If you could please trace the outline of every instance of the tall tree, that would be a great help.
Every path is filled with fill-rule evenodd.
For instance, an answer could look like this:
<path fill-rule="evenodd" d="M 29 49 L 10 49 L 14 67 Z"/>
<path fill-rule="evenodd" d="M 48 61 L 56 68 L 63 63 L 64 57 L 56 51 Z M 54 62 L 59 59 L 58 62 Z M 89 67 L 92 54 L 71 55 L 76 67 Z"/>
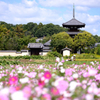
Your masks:
<path fill-rule="evenodd" d="M 79 50 L 80 50 L 84 51 L 85 48 L 91 46 L 93 46 L 95 43 L 96 42 L 91 33 L 85 31 L 76 35 L 75 36 L 73 42 L 74 40 L 73 47 L 72 45 L 74 52 L 75 52 Z"/>
<path fill-rule="evenodd" d="M 62 51 L 60 50 L 66 47 L 70 47 L 69 48 L 71 47 L 73 43 L 73 39 L 65 32 L 61 32 L 57 34 L 54 34 L 51 39 L 51 47 L 52 47 L 58 51 L 58 52 Z"/>
<path fill-rule="evenodd" d="M 21 25 L 15 25 L 17 26 L 13 27 L 14 34 L 21 38 L 25 35 L 25 31 L 23 30 L 23 26 Z"/>
<path fill-rule="evenodd" d="M 0 48 L 1 50 L 5 48 L 4 47 L 5 40 L 7 36 L 7 29 L 4 25 L 0 25 Z"/>

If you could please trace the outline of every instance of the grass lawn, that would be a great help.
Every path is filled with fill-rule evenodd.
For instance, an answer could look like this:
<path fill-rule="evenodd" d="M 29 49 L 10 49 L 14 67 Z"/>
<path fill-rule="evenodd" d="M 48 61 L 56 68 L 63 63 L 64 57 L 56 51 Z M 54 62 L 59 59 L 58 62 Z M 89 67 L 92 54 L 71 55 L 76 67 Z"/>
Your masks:
<path fill-rule="evenodd" d="M 43 59 L 45 60 L 41 59 L 2 59 L 4 60 L 0 60 L 1 61 L 5 60 L 5 61 L 10 62 L 14 61 L 12 62 L 20 62 L 20 63 L 25 65 L 30 64 L 42 64 L 51 65 L 55 65 L 56 62 L 55 59 Z M 86 64 L 90 64 L 90 62 L 93 62 L 98 61 L 100 64 L 100 59 L 77 59 L 74 61 L 66 61 L 66 59 L 64 65 L 78 64 L 78 65 L 86 63 Z"/>

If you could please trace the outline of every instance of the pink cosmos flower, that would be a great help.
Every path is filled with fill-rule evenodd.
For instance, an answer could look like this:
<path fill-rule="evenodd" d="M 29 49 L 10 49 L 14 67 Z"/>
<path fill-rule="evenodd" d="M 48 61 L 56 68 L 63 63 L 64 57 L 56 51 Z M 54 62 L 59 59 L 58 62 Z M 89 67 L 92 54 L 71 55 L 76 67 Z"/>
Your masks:
<path fill-rule="evenodd" d="M 38 86 L 36 87 L 35 88 L 37 98 L 38 97 L 42 94 L 42 88 Z"/>
<path fill-rule="evenodd" d="M 84 72 L 83 74 L 83 78 L 84 76 L 85 78 L 89 76 L 89 73 L 88 72 Z"/>
<path fill-rule="evenodd" d="M 12 93 L 15 92 L 21 89 L 21 85 L 15 87 L 11 86 L 9 90 L 11 94 Z"/>
<path fill-rule="evenodd" d="M 38 85 L 41 87 L 43 87 L 45 84 L 44 80 L 39 79 L 38 81 Z"/>
<path fill-rule="evenodd" d="M 100 64 L 98 67 L 99 71 L 100 69 Z"/>
<path fill-rule="evenodd" d="M 72 74 L 72 70 L 70 69 L 66 69 L 65 72 L 66 77 L 67 75 L 71 76 Z"/>
<path fill-rule="evenodd" d="M 99 80 L 100 82 L 100 74 L 96 74 L 98 75 L 95 75 L 96 80 Z"/>
<path fill-rule="evenodd" d="M 44 74 L 44 78 L 46 79 L 50 79 L 51 77 L 51 73 L 48 71 L 47 70 Z"/>
<path fill-rule="evenodd" d="M 41 97 L 45 100 L 51 100 L 51 98 L 50 94 L 45 94 Z"/>
<path fill-rule="evenodd" d="M 65 62 L 63 56 L 61 62 L 64 63 Z"/>
<path fill-rule="evenodd" d="M 37 73 L 35 72 L 30 72 L 28 75 L 28 77 L 33 78 L 35 77 Z"/>
<path fill-rule="evenodd" d="M 69 81 L 72 81 L 73 79 L 73 77 L 71 76 L 69 77 L 67 77 L 68 82 Z"/>
<path fill-rule="evenodd" d="M 31 95 L 31 88 L 28 86 L 27 86 L 23 88 L 23 91 L 24 97 L 29 98 Z"/>
<path fill-rule="evenodd" d="M 53 87 L 51 89 L 51 93 L 56 96 L 57 95 L 59 95 L 59 92 L 57 88 Z"/>
<path fill-rule="evenodd" d="M 9 91 L 10 93 L 14 93 L 16 91 L 15 87 L 10 87 Z"/>
<path fill-rule="evenodd" d="M 18 77 L 14 76 L 13 76 L 9 78 L 9 84 L 12 85 L 17 85 L 18 81 Z"/>
<path fill-rule="evenodd" d="M 68 87 L 68 82 L 64 80 L 60 80 L 58 83 L 58 85 L 56 87 L 60 93 L 65 91 Z"/>
<path fill-rule="evenodd" d="M 9 98 L 5 95 L 0 94 L 0 100 L 9 100 Z"/>

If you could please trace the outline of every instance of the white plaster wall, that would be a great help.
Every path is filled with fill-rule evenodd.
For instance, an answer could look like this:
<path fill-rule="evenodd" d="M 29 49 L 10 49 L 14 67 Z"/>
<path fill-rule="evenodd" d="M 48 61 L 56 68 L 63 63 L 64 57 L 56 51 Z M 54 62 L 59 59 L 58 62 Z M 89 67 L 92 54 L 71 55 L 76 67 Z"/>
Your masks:
<path fill-rule="evenodd" d="M 46 56 L 48 52 L 43 52 L 43 56 Z"/>
<path fill-rule="evenodd" d="M 68 50 L 64 50 L 63 52 L 63 56 L 70 56 L 70 51 Z"/>
<path fill-rule="evenodd" d="M 30 55 L 30 53 L 28 52 L 17 53 L 15 52 L 0 52 L 0 56 L 19 56 Z"/>
<path fill-rule="evenodd" d="M 30 52 L 22 52 L 22 56 L 29 55 L 30 55 Z"/>
<path fill-rule="evenodd" d="M 48 52 L 40 52 L 39 54 L 43 56 L 46 56 Z"/>

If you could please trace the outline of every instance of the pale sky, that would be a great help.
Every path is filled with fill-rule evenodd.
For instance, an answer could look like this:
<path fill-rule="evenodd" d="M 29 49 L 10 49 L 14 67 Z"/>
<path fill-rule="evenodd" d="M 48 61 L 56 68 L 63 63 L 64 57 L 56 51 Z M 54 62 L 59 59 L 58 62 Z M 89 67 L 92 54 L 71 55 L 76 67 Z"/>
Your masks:
<path fill-rule="evenodd" d="M 3 21 L 12 24 L 27 24 L 29 22 L 33 22 L 38 24 L 38 23 L 42 22 L 44 24 L 53 23 L 53 24 L 62 26 L 62 23 L 64 23 L 68 21 L 73 18 L 73 2 L 75 5 L 75 18 L 80 21 L 86 24 L 85 28 L 82 28 L 82 30 L 85 30 L 93 34 L 93 35 L 97 35 L 96 34 L 100 36 L 100 0 L 15 0 L 0 0 L 0 21 Z"/>

